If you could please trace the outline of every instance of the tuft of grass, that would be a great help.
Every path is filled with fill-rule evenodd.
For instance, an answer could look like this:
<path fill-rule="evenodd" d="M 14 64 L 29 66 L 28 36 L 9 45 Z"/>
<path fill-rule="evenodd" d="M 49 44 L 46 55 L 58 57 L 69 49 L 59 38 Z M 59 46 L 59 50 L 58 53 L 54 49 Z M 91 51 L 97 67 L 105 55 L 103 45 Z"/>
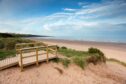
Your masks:
<path fill-rule="evenodd" d="M 51 60 L 56 63 L 62 63 L 65 68 L 67 68 L 71 62 L 70 61 L 69 59 L 65 58 L 56 58 Z"/>
<path fill-rule="evenodd" d="M 59 53 L 67 57 L 82 56 L 88 56 L 90 54 L 87 52 L 81 51 L 77 51 L 73 49 L 64 49 L 60 48 L 58 51 Z"/>
<path fill-rule="evenodd" d="M 107 61 L 111 61 L 116 62 L 126 67 L 126 63 L 113 58 L 109 58 L 108 60 L 107 58 Z"/>
<path fill-rule="evenodd" d="M 69 65 L 70 63 L 70 60 L 66 58 L 61 58 L 60 60 L 66 69 Z"/>
<path fill-rule="evenodd" d="M 84 58 L 80 57 L 74 57 L 73 60 L 74 63 L 83 69 L 85 68 L 86 64 L 86 62 Z"/>

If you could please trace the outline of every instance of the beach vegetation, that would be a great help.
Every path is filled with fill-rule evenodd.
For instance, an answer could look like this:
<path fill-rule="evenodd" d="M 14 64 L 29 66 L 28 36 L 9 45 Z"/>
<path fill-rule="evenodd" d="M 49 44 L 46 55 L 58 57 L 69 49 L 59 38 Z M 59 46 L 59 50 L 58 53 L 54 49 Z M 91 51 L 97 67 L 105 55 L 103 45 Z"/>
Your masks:
<path fill-rule="evenodd" d="M 60 59 L 60 60 L 66 69 L 69 65 L 70 63 L 70 60 L 66 58 L 64 58 Z"/>
<path fill-rule="evenodd" d="M 115 62 L 120 64 L 126 67 L 126 63 L 118 60 L 114 58 L 110 58 L 106 60 L 108 61 Z"/>
<path fill-rule="evenodd" d="M 88 51 L 78 51 L 73 49 L 65 48 L 65 49 L 61 47 L 60 49 L 59 47 L 58 53 L 63 55 L 66 56 L 66 57 L 65 61 L 67 58 L 72 60 L 70 60 L 71 62 L 69 63 L 73 63 L 72 62 L 83 69 L 85 68 L 85 66 L 91 63 L 93 63 L 95 65 L 102 62 L 105 63 L 106 61 L 106 60 L 105 56 L 103 52 L 96 48 L 89 48 Z"/>
<path fill-rule="evenodd" d="M 53 62 L 58 63 L 62 63 L 66 69 L 68 67 L 71 61 L 67 58 L 56 58 L 52 60 Z"/>
<path fill-rule="evenodd" d="M 28 43 L 33 41 L 31 40 L 20 38 L 0 38 L 0 59 L 4 59 L 8 57 L 16 56 L 15 44 L 16 45 L 18 43 Z"/>
<path fill-rule="evenodd" d="M 6 50 L 8 51 L 4 50 L 0 50 L 0 60 L 10 57 L 14 57 L 16 52 L 15 50 Z"/>
<path fill-rule="evenodd" d="M 62 45 L 61 49 L 67 49 L 67 47 L 63 46 Z"/>

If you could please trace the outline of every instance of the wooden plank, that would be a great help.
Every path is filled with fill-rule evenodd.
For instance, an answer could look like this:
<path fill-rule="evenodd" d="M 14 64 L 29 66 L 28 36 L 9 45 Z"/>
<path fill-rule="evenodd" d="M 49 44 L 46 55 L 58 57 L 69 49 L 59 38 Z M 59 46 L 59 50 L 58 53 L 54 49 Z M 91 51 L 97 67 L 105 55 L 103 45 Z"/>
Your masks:
<path fill-rule="evenodd" d="M 46 61 L 48 64 L 48 56 L 49 54 L 48 49 L 48 45 L 46 49 L 47 55 Z"/>
<path fill-rule="evenodd" d="M 35 53 L 34 55 L 24 56 L 23 55 L 23 60 L 24 58 L 35 57 L 36 55 Z M 43 55 L 47 53 L 41 53 L 37 55 Z"/>
<path fill-rule="evenodd" d="M 13 66 L 18 65 L 18 58 L 16 57 L 11 57 L 13 58 L 8 58 L 0 61 L 0 70 L 2 70 Z"/>
<path fill-rule="evenodd" d="M 36 65 L 38 66 L 39 65 L 38 62 L 38 49 L 36 49 Z"/>

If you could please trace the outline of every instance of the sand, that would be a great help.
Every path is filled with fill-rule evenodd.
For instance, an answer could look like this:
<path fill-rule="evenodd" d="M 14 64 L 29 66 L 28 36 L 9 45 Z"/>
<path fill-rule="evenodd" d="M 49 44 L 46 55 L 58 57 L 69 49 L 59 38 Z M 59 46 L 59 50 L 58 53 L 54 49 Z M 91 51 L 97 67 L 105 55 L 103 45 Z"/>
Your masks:
<path fill-rule="evenodd" d="M 126 43 L 114 43 L 100 42 L 96 42 L 82 41 L 77 41 L 63 40 L 48 39 L 35 39 L 37 40 L 45 42 L 45 43 L 52 44 L 60 46 L 66 46 L 66 47 L 78 50 L 80 50 L 84 51 L 82 50 L 86 51 L 89 49 L 87 48 L 93 47 L 97 48 L 104 52 L 105 56 L 108 58 L 112 58 L 117 59 L 123 62 L 126 62 Z"/>
<path fill-rule="evenodd" d="M 26 71 L 20 72 L 20 71 L 18 67 L 15 67 L 1 71 L 0 74 L 0 84 L 126 84 L 126 68 L 121 65 L 114 63 L 110 63 L 110 62 L 106 64 L 95 65 L 91 64 L 84 70 L 83 70 L 79 67 L 73 64 L 71 64 L 68 68 L 64 68 L 61 64 L 58 64 L 50 62 L 51 63 L 45 64 L 47 63 L 42 63 L 39 67 L 35 66 L 26 67 L 25 70 Z M 62 73 L 59 71 L 60 69 L 62 72 Z"/>
<path fill-rule="evenodd" d="M 25 67 L 25 71 L 21 72 L 20 71 L 19 67 L 14 67 L 1 71 L 0 72 L 0 84 L 126 84 L 126 67 L 114 62 L 108 62 L 105 64 L 101 64 L 95 65 L 91 64 L 84 69 L 86 70 L 83 70 L 79 67 L 73 64 L 69 64 L 71 65 L 67 68 L 64 68 L 62 64 L 58 64 L 51 62 L 47 63 L 49 64 L 43 63 L 41 63 L 38 68 L 36 65 Z M 40 40 L 51 44 L 56 44 L 60 46 L 67 46 L 67 47 L 79 50 L 86 50 L 90 47 L 96 47 L 102 50 L 108 58 L 115 58 L 121 61 L 125 62 L 126 60 L 126 52 L 125 44 L 120 44 L 106 43 L 88 42 L 69 41 L 63 40 Z"/>

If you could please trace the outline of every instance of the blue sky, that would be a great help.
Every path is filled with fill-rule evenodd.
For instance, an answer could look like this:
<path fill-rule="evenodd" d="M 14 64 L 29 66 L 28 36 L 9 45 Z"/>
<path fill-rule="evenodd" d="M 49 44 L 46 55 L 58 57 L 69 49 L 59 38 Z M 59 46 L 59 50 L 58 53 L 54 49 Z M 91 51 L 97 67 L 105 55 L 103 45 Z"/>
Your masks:
<path fill-rule="evenodd" d="M 5 32 L 20 33 L 24 33 L 42 35 L 61 36 L 75 36 L 73 35 L 80 36 L 102 36 L 107 35 L 105 36 L 120 37 L 126 37 L 126 0 L 0 0 L 0 32 Z"/>

